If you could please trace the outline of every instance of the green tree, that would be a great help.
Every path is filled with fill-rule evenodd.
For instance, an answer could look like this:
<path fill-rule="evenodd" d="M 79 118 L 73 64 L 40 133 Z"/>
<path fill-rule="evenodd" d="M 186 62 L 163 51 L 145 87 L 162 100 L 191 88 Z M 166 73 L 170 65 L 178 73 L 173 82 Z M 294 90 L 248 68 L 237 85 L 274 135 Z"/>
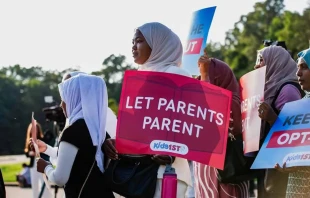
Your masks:
<path fill-rule="evenodd" d="M 126 63 L 126 57 L 122 55 L 116 56 L 113 54 L 107 58 L 103 61 L 103 65 L 102 63 L 103 68 L 99 71 L 92 72 L 92 74 L 100 76 L 102 76 L 106 82 L 107 87 L 108 91 L 108 95 L 110 99 L 114 99 L 117 103 L 119 103 L 123 77 L 125 71 L 134 69 L 132 65 Z"/>
<path fill-rule="evenodd" d="M 204 52 L 208 54 L 209 57 L 213 57 L 221 60 L 224 60 L 224 56 L 225 50 L 223 46 L 218 42 L 214 42 L 210 41 L 207 45 L 204 51 Z"/>
<path fill-rule="evenodd" d="M 239 21 L 235 23 L 234 28 L 227 31 L 224 45 L 215 44 L 211 42 L 206 49 L 209 54 L 226 62 L 231 66 L 237 77 L 240 77 L 244 74 L 252 70 L 256 60 L 257 54 L 257 50 L 263 48 L 263 40 L 267 39 L 285 41 L 288 48 L 294 58 L 296 58 L 296 54 L 301 50 L 309 47 L 310 31 L 310 7 L 306 8 L 302 14 L 295 12 L 285 11 L 283 0 L 267 0 L 263 2 L 259 2 L 254 5 L 254 11 L 253 11 L 241 16 Z"/>
<path fill-rule="evenodd" d="M 21 102 L 21 95 L 20 88 L 12 78 L 7 78 L 1 74 L 0 79 L 0 95 L 1 93 L 0 102 L 0 132 L 1 130 L 0 137 L 0 154 L 4 154 L 13 153 L 16 151 L 13 145 L 20 145 L 24 144 L 21 139 L 19 135 L 20 135 L 20 128 L 24 120 L 22 116 L 22 108 L 18 106 Z"/>
<path fill-rule="evenodd" d="M 305 49 L 309 47 L 310 32 L 310 8 L 306 8 L 301 16 L 298 12 L 291 13 L 293 12 L 286 11 L 280 18 L 283 24 L 283 28 L 279 30 L 274 33 L 279 40 L 285 40 L 287 44 L 288 49 L 290 50 L 293 57 L 297 59 L 297 53 L 303 49 Z M 273 19 L 276 20 L 278 19 Z"/>
<path fill-rule="evenodd" d="M 254 5 L 254 11 L 249 13 L 246 15 L 241 16 L 240 20 L 236 23 L 233 29 L 228 31 L 226 35 L 226 46 L 225 61 L 230 64 L 233 69 L 238 77 L 243 74 L 253 69 L 253 66 L 255 63 L 257 52 L 262 46 L 262 41 L 267 38 L 274 35 L 269 32 L 273 19 L 279 17 L 283 13 L 284 9 L 284 5 L 283 0 L 267 0 L 264 2 L 259 2 Z M 273 27 L 273 30 L 282 28 L 281 24 L 274 24 L 278 25 Z"/>
<path fill-rule="evenodd" d="M 116 115 L 118 112 L 118 104 L 115 99 L 111 98 L 110 98 L 108 102 L 108 105 L 112 110 Z"/>
<path fill-rule="evenodd" d="M 22 153 L 25 142 L 26 132 L 28 125 L 31 121 L 31 112 L 35 112 L 35 117 L 40 124 L 46 129 L 48 126 L 45 121 L 45 116 L 41 109 L 50 105 L 45 103 L 44 96 L 53 96 L 54 100 L 58 102 L 60 101 L 57 85 L 61 80 L 63 72 L 44 71 L 41 67 L 24 68 L 18 65 L 6 67 L 0 69 L 0 93 L 2 97 L 0 99 L 0 130 L 3 132 L 0 136 L 0 154 L 17 154 Z"/>

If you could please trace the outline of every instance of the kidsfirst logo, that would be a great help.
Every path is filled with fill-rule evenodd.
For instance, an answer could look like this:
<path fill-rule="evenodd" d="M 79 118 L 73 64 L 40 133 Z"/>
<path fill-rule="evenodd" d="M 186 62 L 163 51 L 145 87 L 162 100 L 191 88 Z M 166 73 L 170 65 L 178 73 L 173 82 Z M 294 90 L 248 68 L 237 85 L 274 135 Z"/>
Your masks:
<path fill-rule="evenodd" d="M 305 162 L 305 161 L 310 162 L 310 152 L 300 152 L 296 153 L 291 153 L 287 155 L 283 158 L 283 162 L 286 162 L 288 164 L 290 163 Z"/>
<path fill-rule="evenodd" d="M 174 153 L 184 155 L 186 155 L 188 152 L 189 151 L 187 146 L 186 145 L 174 142 L 159 140 L 153 140 L 150 145 L 150 149 L 154 151 L 162 151 Z"/>

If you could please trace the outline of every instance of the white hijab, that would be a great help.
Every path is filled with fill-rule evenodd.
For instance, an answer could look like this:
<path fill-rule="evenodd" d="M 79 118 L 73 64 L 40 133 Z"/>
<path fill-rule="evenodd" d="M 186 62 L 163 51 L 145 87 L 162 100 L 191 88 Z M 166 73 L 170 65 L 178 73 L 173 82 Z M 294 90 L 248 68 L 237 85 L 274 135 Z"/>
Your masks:
<path fill-rule="evenodd" d="M 97 165 L 102 172 L 104 171 L 103 160 L 103 152 L 101 151 L 101 147 L 105 139 L 106 133 L 106 123 L 107 117 L 108 99 L 107 90 L 105 82 L 102 78 L 96 76 L 79 74 L 63 82 L 58 85 L 60 94 L 62 99 L 66 104 L 67 117 L 69 118 L 69 125 L 71 125 L 77 120 L 83 118 L 85 121 L 89 131 L 92 141 L 93 145 L 97 147 L 95 158 L 97 162 Z"/>
<path fill-rule="evenodd" d="M 144 64 L 140 66 L 139 70 L 146 71 L 152 71 L 163 72 L 167 71 L 171 67 L 180 67 L 182 60 L 183 49 L 182 44 L 179 37 L 170 29 L 164 25 L 160 23 L 156 22 L 147 23 L 137 28 L 142 34 L 145 37 L 146 41 L 152 50 L 151 54 L 148 60 Z"/>
<path fill-rule="evenodd" d="M 110 138 L 115 138 L 116 134 L 117 118 L 114 112 L 108 107 L 107 112 L 107 117 L 106 130 L 109 134 L 112 137 Z M 79 71 L 73 71 L 75 72 L 70 72 L 65 74 L 63 77 L 62 82 L 64 82 L 67 75 L 70 75 L 70 77 L 73 77 L 78 75 L 81 74 L 87 75 L 87 73 Z M 69 121 L 67 118 L 66 123 L 66 127 L 69 126 Z"/>
<path fill-rule="evenodd" d="M 190 77 L 191 75 L 184 70 L 180 68 L 182 60 L 183 48 L 180 40 L 178 36 L 167 27 L 157 22 L 148 23 L 138 28 L 145 38 L 152 51 L 150 56 L 144 64 L 140 66 L 139 70 L 145 71 L 149 71 L 171 73 Z M 190 185 L 190 171 L 187 160 L 182 158 L 177 157 L 174 162 L 172 166 L 176 169 L 177 174 L 180 179 Z M 162 179 L 166 167 L 162 165 L 158 171 L 158 177 Z"/>

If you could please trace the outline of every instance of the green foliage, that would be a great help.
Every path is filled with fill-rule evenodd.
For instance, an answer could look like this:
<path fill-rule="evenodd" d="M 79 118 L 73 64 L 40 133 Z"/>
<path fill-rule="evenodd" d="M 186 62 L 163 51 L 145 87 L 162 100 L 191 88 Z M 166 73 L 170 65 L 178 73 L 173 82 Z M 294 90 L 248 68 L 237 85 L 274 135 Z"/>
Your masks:
<path fill-rule="evenodd" d="M 58 102 L 60 101 L 57 85 L 61 80 L 62 75 L 65 71 L 61 73 L 50 71 L 45 71 L 40 67 L 24 68 L 18 65 L 1 68 L 0 71 L 0 93 L 2 97 L 0 97 L 0 130 L 2 131 L 0 134 L 0 155 L 11 154 L 22 154 L 25 143 L 26 131 L 31 119 L 31 112 L 33 111 L 38 122 L 46 129 L 48 125 L 45 121 L 45 117 L 41 109 L 51 105 L 45 103 L 44 98 L 46 96 L 53 96 L 54 100 Z"/>
<path fill-rule="evenodd" d="M 16 176 L 22 169 L 22 163 L 18 163 L 14 164 L 10 164 L 0 165 L 0 168 L 3 175 L 4 182 L 16 182 Z"/>
<path fill-rule="evenodd" d="M 73 70 L 57 71 L 46 71 L 39 67 L 24 68 L 18 65 L 0 68 L 0 132 L 0 155 L 22 154 L 25 145 L 26 131 L 31 119 L 31 112 L 35 112 L 35 117 L 42 126 L 43 130 L 50 129 L 51 125 L 45 121 L 45 116 L 41 109 L 50 106 L 60 104 L 60 98 L 58 90 L 58 85 L 61 81 L 64 74 Z M 125 56 L 118 56 L 112 55 L 104 60 L 102 70 L 93 72 L 93 74 L 101 76 L 105 79 L 109 96 L 109 105 L 113 111 L 117 114 L 123 76 L 125 71 L 131 69 L 131 65 L 125 64 Z M 44 98 L 46 96 L 52 96 L 55 102 L 52 104 L 45 103 Z"/>
<path fill-rule="evenodd" d="M 122 84 L 122 81 L 124 73 L 127 70 L 133 69 L 133 67 L 125 62 L 126 58 L 124 55 L 116 56 L 113 54 L 106 58 L 103 62 L 103 66 L 102 70 L 93 72 L 91 73 L 95 75 L 102 76 L 105 80 L 108 88 L 108 92 L 109 98 L 114 98 L 117 103 L 119 102 Z"/>
<path fill-rule="evenodd" d="M 115 99 L 111 98 L 110 100 L 109 98 L 108 105 L 116 115 L 118 112 L 118 104 Z"/>
<path fill-rule="evenodd" d="M 310 31 L 310 7 L 306 8 L 301 14 L 284 10 L 283 0 L 265 0 L 267 1 L 255 3 L 253 11 L 241 16 L 239 21 L 236 22 L 233 28 L 227 31 L 224 44 L 214 42 L 210 42 L 205 49 L 209 56 L 220 59 L 228 63 L 238 78 L 252 70 L 256 60 L 257 51 L 263 47 L 262 41 L 265 39 L 280 40 L 285 41 L 294 58 L 296 58 L 297 52 L 309 47 Z M 65 73 L 73 70 L 57 71 L 46 71 L 39 67 L 24 68 L 18 65 L 5 67 L 0 69 L 0 143 L 0 155 L 11 154 L 22 154 L 25 142 L 26 130 L 29 123 L 31 112 L 34 111 L 36 119 L 43 125 L 43 130 L 50 126 L 45 121 L 45 119 L 42 108 L 52 105 L 44 102 L 44 96 L 53 96 L 56 105 L 60 103 L 60 99 L 57 86 Z M 126 57 L 122 55 L 117 56 L 112 54 L 103 61 L 101 70 L 92 72 L 92 74 L 101 76 L 105 79 L 108 90 L 109 100 L 109 105 L 114 112 L 118 113 L 118 102 L 119 104 L 123 75 L 126 70 L 134 69 L 132 66 L 126 63 Z"/>
<path fill-rule="evenodd" d="M 225 50 L 223 46 L 219 43 L 210 41 L 206 47 L 204 51 L 204 52 L 208 54 L 209 57 L 216 57 L 217 59 L 224 60 L 224 56 Z"/>
<path fill-rule="evenodd" d="M 283 0 L 267 0 L 263 2 L 259 2 L 254 5 L 254 11 L 240 17 L 239 21 L 235 23 L 234 28 L 227 31 L 224 45 L 220 45 L 219 43 L 209 43 L 206 49 L 209 54 L 228 63 L 235 73 L 238 78 L 252 70 L 256 60 L 257 54 L 257 50 L 263 48 L 263 40 L 267 39 L 285 41 L 288 48 L 294 58 L 296 58 L 296 54 L 300 51 L 309 47 L 310 31 L 310 8 L 305 8 L 304 12 L 301 14 L 295 12 L 285 11 L 284 8 Z"/>

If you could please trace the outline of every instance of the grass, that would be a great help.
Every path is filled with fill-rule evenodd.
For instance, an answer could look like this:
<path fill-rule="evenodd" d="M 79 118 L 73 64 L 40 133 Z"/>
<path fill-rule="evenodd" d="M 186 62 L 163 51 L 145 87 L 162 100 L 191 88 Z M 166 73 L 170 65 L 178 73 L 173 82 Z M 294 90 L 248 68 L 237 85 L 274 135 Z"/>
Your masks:
<path fill-rule="evenodd" d="M 15 164 L 10 164 L 0 165 L 0 168 L 3 175 L 4 182 L 16 182 L 16 174 L 18 174 L 22 169 L 22 163 L 17 163 Z"/>

